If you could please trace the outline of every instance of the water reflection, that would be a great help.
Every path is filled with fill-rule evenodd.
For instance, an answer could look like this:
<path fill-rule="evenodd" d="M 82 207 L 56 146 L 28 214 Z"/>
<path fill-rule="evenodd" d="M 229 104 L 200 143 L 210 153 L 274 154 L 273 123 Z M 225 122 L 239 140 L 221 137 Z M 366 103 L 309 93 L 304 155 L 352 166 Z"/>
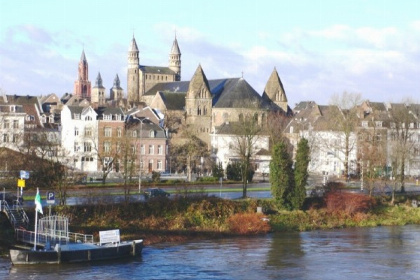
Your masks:
<path fill-rule="evenodd" d="M 420 267 L 420 226 L 398 226 L 396 227 L 386 227 L 317 231 L 298 233 L 281 233 L 258 237 L 245 237 L 202 241 L 176 245 L 164 244 L 146 247 L 141 258 L 116 262 L 85 264 L 72 264 L 33 266 L 11 266 L 7 260 L 0 259 L 0 279 L 167 279 L 335 279 L 419 279 Z"/>

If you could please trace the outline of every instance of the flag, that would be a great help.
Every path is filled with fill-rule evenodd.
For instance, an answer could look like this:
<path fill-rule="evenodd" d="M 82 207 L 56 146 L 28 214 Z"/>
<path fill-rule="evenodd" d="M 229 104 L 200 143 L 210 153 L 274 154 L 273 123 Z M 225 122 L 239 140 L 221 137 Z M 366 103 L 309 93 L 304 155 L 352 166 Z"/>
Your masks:
<path fill-rule="evenodd" d="M 37 211 L 41 213 L 42 215 L 43 213 L 42 209 L 41 198 L 39 193 L 39 189 L 37 187 L 37 193 L 35 197 L 35 211 Z"/>

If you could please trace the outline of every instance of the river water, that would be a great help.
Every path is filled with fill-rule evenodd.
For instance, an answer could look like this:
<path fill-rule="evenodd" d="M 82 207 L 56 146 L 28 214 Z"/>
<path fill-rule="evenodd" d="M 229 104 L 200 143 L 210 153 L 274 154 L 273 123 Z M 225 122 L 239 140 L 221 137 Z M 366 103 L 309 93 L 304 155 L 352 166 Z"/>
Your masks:
<path fill-rule="evenodd" d="M 145 247 L 142 256 L 133 260 L 87 264 L 39 265 L 31 266 L 12 266 L 8 260 L 0 259 L 0 279 L 143 279 L 320 279 L 324 280 L 331 279 L 420 279 L 420 225 L 365 228 L 357 228 L 296 233 L 279 233 L 258 237 L 245 237 L 174 244 L 167 244 Z"/>

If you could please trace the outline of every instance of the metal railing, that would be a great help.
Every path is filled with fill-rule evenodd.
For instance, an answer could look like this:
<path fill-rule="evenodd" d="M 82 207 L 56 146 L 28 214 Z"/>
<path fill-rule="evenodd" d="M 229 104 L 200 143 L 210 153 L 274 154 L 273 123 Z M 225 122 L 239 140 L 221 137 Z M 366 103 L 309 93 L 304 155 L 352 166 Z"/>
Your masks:
<path fill-rule="evenodd" d="M 52 231 L 45 233 L 37 233 L 35 237 L 35 232 L 21 229 L 16 229 L 15 232 L 17 240 L 28 244 L 34 244 L 36 239 L 36 243 L 41 246 L 45 246 L 46 244 L 50 244 L 50 246 L 55 246 L 55 244 L 65 245 L 65 244 L 78 242 L 87 243 L 93 243 L 93 235 L 88 235 L 76 233 L 68 232 L 68 234 L 62 231 Z"/>

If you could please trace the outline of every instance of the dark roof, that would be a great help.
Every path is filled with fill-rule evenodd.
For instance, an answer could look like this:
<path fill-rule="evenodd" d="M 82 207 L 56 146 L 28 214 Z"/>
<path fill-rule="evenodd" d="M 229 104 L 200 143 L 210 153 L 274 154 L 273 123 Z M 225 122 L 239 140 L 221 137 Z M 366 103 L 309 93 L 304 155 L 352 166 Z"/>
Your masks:
<path fill-rule="evenodd" d="M 185 106 L 185 99 L 186 93 L 184 92 L 173 92 L 171 93 L 161 92 L 159 93 L 166 106 L 167 110 L 184 110 Z"/>
<path fill-rule="evenodd" d="M 269 104 L 242 78 L 237 78 L 235 79 L 229 79 L 222 83 L 223 84 L 223 88 L 222 92 L 218 95 L 214 95 L 213 102 L 213 106 L 216 108 L 242 108 L 246 107 L 255 108 L 268 108 Z"/>
<path fill-rule="evenodd" d="M 99 116 L 106 115 L 124 115 L 124 114 L 121 108 L 109 107 L 100 107 L 95 110 L 96 112 Z"/>
<path fill-rule="evenodd" d="M 146 66 L 140 65 L 139 67 L 140 71 L 147 73 L 154 74 L 160 74 L 175 75 L 176 73 L 168 67 L 150 66 Z"/>
<path fill-rule="evenodd" d="M 252 100 L 254 105 L 260 108 L 268 108 L 273 105 L 266 102 L 243 78 L 228 78 L 226 79 L 220 79 L 208 80 L 208 84 L 213 98 L 213 106 L 217 108 L 236 108 L 249 107 L 249 100 Z M 181 108 L 180 104 L 185 105 L 185 100 L 181 101 L 176 101 L 178 105 L 170 105 L 168 102 L 175 102 L 175 99 L 180 98 L 185 99 L 185 95 L 180 94 L 188 91 L 190 83 L 189 81 L 177 81 L 179 82 L 158 83 L 145 93 L 145 95 L 154 96 L 157 92 L 164 93 L 164 98 L 162 97 L 168 109 L 172 106 L 176 108 Z M 175 98 L 169 95 L 174 93 L 178 93 Z"/>

